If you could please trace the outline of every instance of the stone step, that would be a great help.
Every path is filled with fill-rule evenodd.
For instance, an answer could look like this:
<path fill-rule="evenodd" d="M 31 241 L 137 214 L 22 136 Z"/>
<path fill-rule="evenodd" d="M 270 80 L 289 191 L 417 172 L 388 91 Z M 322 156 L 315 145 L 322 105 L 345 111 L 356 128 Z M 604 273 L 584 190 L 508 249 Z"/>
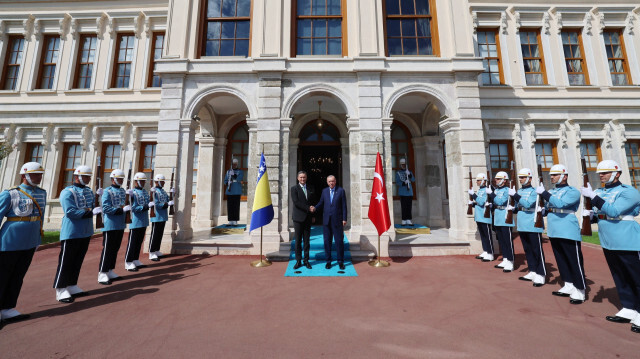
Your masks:
<path fill-rule="evenodd" d="M 184 242 L 174 242 L 173 252 L 179 254 L 199 254 L 222 255 L 250 255 L 253 245 L 249 238 L 243 234 L 235 234 L 233 235 L 222 235 L 212 236 L 202 239 L 196 239 Z"/>

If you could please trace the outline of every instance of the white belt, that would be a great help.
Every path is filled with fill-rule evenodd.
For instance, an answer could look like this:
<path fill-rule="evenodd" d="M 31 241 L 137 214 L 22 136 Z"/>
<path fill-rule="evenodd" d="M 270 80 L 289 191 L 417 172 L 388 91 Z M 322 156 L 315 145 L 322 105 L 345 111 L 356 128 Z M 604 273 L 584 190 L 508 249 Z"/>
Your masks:
<path fill-rule="evenodd" d="M 568 209 L 553 208 L 549 208 L 548 211 L 551 213 L 559 213 L 568 214 L 573 213 L 576 211 Z"/>
<path fill-rule="evenodd" d="M 502 210 L 507 208 L 506 207 L 506 206 L 496 206 L 493 208 L 498 209 Z"/>
<path fill-rule="evenodd" d="M 518 211 L 527 212 L 534 212 L 536 211 L 532 208 L 525 208 L 521 206 L 518 206 Z"/>
<path fill-rule="evenodd" d="M 599 214 L 596 216 L 601 220 L 621 221 L 633 221 L 635 220 L 633 215 L 627 215 L 615 217 L 610 217 L 605 215 Z"/>

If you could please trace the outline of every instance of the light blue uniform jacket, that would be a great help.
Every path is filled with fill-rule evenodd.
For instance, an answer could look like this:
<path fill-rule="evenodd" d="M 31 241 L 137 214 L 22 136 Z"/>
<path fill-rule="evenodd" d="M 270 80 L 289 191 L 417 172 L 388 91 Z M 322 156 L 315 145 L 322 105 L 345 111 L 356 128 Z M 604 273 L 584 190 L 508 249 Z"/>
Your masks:
<path fill-rule="evenodd" d="M 547 233 L 550 238 L 563 238 L 577 241 L 581 241 L 580 227 L 575 213 L 548 213 L 547 218 L 548 228 Z M 581 195 L 579 190 L 567 185 L 562 186 L 556 186 L 556 188 L 544 192 L 543 196 L 547 202 L 546 205 L 547 209 L 552 208 L 558 208 L 568 210 L 575 212 L 579 208 Z"/>
<path fill-rule="evenodd" d="M 133 189 L 132 200 L 131 209 L 132 207 L 132 222 L 129 226 L 129 229 L 141 228 L 149 226 L 149 211 L 148 204 L 150 200 L 149 196 L 146 190 L 137 188 Z"/>
<path fill-rule="evenodd" d="M 102 197 L 102 205 L 104 226 L 103 231 L 119 230 L 123 230 L 126 228 L 125 219 L 125 213 L 115 214 L 115 212 L 125 206 L 126 198 L 126 191 L 122 188 L 113 185 L 104 189 Z"/>
<path fill-rule="evenodd" d="M 31 249 L 37 247 L 41 242 L 41 222 L 37 220 L 35 221 L 21 221 L 11 222 L 5 221 L 0 230 L 0 251 L 14 251 Z M 10 191 L 15 191 L 14 194 L 19 196 L 18 204 L 18 210 L 23 211 L 27 210 L 28 203 L 32 202 L 27 196 L 16 189 L 5 190 L 0 195 L 0 222 L 3 218 L 20 217 L 43 217 L 46 204 L 46 191 L 38 187 L 32 187 L 21 183 L 20 188 L 34 198 L 43 212 L 42 215 L 35 204 L 31 205 L 32 209 L 29 213 L 19 216 L 14 212 Z"/>
<path fill-rule="evenodd" d="M 226 189 L 230 180 L 231 184 L 228 188 L 225 193 L 227 195 L 242 195 L 242 185 L 241 181 L 243 180 L 243 171 L 239 169 L 231 170 L 227 171 L 225 178 L 224 184 Z"/>
<path fill-rule="evenodd" d="M 514 197 L 516 201 L 517 215 L 517 230 L 520 232 L 525 232 L 542 233 L 544 228 L 537 228 L 534 226 L 536 214 L 535 210 L 536 206 L 537 194 L 534 188 L 528 185 L 519 189 Z"/>
<path fill-rule="evenodd" d="M 491 213 L 489 218 L 484 218 L 484 206 L 487 200 L 486 187 L 480 187 L 474 197 L 475 204 L 474 209 L 474 218 L 476 222 L 491 224 L 492 222 Z"/>
<path fill-rule="evenodd" d="M 413 184 L 410 189 L 405 183 L 406 177 L 406 171 L 402 170 L 397 170 L 395 180 L 397 186 L 398 196 L 413 197 Z M 411 171 L 407 171 L 410 173 L 410 182 L 415 183 L 415 177 Z"/>
<path fill-rule="evenodd" d="M 609 217 L 630 216 L 636 217 L 640 212 L 640 193 L 635 188 L 622 184 L 608 188 L 599 188 L 595 190 L 598 197 L 594 198 L 593 203 L 598 203 L 602 208 L 593 207 L 596 214 L 604 214 Z M 611 250 L 640 251 L 640 225 L 634 220 L 614 220 L 598 219 L 599 236 L 602 247 Z"/>
<path fill-rule="evenodd" d="M 64 214 L 61 227 L 60 240 L 65 240 L 69 239 L 90 237 L 94 233 L 93 219 L 93 215 L 86 217 L 87 210 L 92 210 L 94 206 L 94 193 L 89 187 L 72 185 L 67 187 L 61 192 L 60 199 Z"/>
<path fill-rule="evenodd" d="M 509 187 L 506 186 L 495 189 L 494 194 L 495 196 L 493 200 L 494 206 L 507 206 L 509 199 L 509 193 L 508 195 Z M 496 208 L 494 212 L 494 225 L 499 226 L 514 227 L 516 224 L 509 224 L 505 223 L 507 211 L 506 209 L 500 209 Z"/>
<path fill-rule="evenodd" d="M 151 217 L 150 220 L 152 222 L 166 222 L 168 219 L 168 208 L 162 208 L 167 204 L 169 200 L 169 196 L 163 189 L 159 187 L 155 187 L 155 191 L 153 193 L 153 201 L 155 204 L 155 217 Z"/>

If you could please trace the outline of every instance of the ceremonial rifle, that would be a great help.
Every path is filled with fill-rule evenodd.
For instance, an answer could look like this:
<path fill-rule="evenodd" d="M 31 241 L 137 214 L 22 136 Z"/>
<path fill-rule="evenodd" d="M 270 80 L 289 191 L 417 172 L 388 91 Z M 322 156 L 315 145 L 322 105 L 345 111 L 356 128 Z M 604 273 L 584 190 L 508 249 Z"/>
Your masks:
<path fill-rule="evenodd" d="M 132 163 L 130 160 L 130 166 L 128 170 L 128 174 L 126 179 L 127 187 L 127 192 L 129 191 L 131 187 L 132 173 Z M 125 222 L 126 224 L 130 224 L 132 222 L 131 217 L 131 210 L 130 210 L 126 212 L 125 217 Z M 126 206 L 131 206 L 131 195 L 127 194 L 126 196 L 125 203 Z"/>
<path fill-rule="evenodd" d="M 515 165 L 514 161 L 511 161 L 510 175 L 509 188 L 514 188 L 515 190 L 514 176 L 515 178 Z M 509 209 L 511 210 L 508 210 L 505 219 L 505 223 L 508 224 L 513 224 L 513 209 Z M 508 205 L 512 207 L 515 207 L 514 198 L 511 196 L 509 196 Z"/>
<path fill-rule="evenodd" d="M 409 166 L 407 154 L 405 152 L 404 156 L 405 160 L 405 170 L 406 182 L 408 190 L 413 192 L 412 189 L 411 181 L 410 176 Z"/>
<path fill-rule="evenodd" d="M 473 188 L 473 179 L 472 175 L 471 166 L 469 166 L 469 189 L 472 190 Z M 472 203 L 471 202 L 468 206 L 467 215 L 471 215 L 473 214 L 473 210 L 474 204 Z M 470 201 L 473 202 L 474 200 L 472 195 L 470 195 Z"/>
<path fill-rule="evenodd" d="M 488 193 L 487 195 L 486 202 L 490 204 L 484 208 L 484 218 L 491 218 L 491 205 L 493 201 L 492 201 L 491 197 Z M 488 176 L 487 187 L 489 187 L 493 190 L 495 190 L 493 186 L 493 182 L 491 170 L 490 168 L 487 172 Z"/>
<path fill-rule="evenodd" d="M 174 194 L 173 185 L 174 187 L 174 180 L 175 166 L 172 170 L 170 184 L 170 189 L 172 189 L 173 191 L 170 192 L 170 201 L 173 201 Z M 174 215 L 174 207 L 172 204 L 169 208 L 169 215 Z"/>
<path fill-rule="evenodd" d="M 97 166 L 96 170 L 95 193 L 95 207 L 101 207 L 101 199 L 97 192 L 100 187 L 101 189 L 101 160 L 100 156 L 97 156 Z M 104 227 L 102 213 L 98 213 L 95 218 L 95 228 L 100 229 Z"/>
<path fill-rule="evenodd" d="M 151 201 L 155 204 L 154 195 L 155 192 L 154 187 L 154 170 L 155 166 L 156 165 L 152 164 L 151 177 L 151 183 L 150 187 Z M 155 218 L 156 216 L 155 205 L 154 206 L 150 208 L 150 218 Z"/>
<path fill-rule="evenodd" d="M 234 154 L 232 153 L 231 163 L 230 168 L 227 173 L 227 189 L 225 189 L 229 192 L 232 181 L 232 176 L 234 172 L 233 169 L 233 164 Z"/>
<path fill-rule="evenodd" d="M 539 208 L 543 208 L 544 206 L 544 199 L 541 194 L 537 196 L 536 211 L 536 215 L 534 225 L 535 228 L 542 228 L 544 227 L 543 216 L 542 211 L 538 211 Z M 543 184 L 542 165 L 540 161 L 540 158 L 538 158 L 538 162 L 537 166 L 539 185 Z"/>
<path fill-rule="evenodd" d="M 591 220 L 589 215 L 583 217 L 581 231 L 581 235 L 588 236 L 592 236 Z M 589 181 L 588 177 L 586 161 L 584 155 L 581 159 L 581 163 L 583 175 L 583 186 L 586 187 L 589 185 Z M 593 209 L 592 208 L 591 198 L 587 196 L 584 196 L 584 209 L 589 211 Z"/>

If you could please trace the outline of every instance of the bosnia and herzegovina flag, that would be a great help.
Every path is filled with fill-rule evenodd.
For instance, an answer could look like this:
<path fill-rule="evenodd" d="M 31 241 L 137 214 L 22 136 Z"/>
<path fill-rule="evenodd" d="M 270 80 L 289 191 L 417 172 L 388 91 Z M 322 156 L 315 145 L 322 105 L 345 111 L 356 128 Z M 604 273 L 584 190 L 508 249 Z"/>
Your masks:
<path fill-rule="evenodd" d="M 257 229 L 270 223 L 274 217 L 274 210 L 272 204 L 270 193 L 268 176 L 266 170 L 267 170 L 265 160 L 264 153 L 262 153 L 260 162 L 256 188 L 251 218 L 250 231 Z"/>

